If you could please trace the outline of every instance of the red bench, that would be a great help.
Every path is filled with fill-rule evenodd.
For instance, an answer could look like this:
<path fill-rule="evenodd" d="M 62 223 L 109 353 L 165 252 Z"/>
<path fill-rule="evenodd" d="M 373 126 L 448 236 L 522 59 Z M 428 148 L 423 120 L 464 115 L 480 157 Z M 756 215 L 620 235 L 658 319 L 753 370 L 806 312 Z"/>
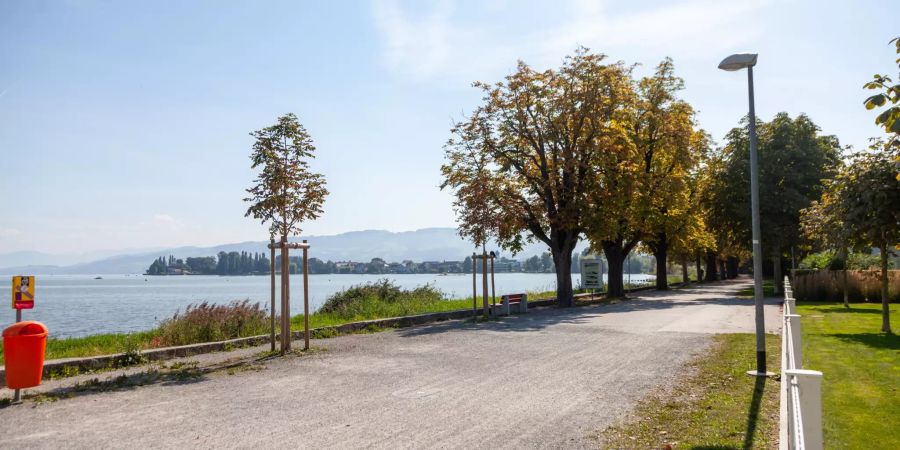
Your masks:
<path fill-rule="evenodd" d="M 510 294 L 501 296 L 501 302 L 499 314 L 502 315 L 507 315 L 511 314 L 513 308 L 515 308 L 515 312 L 519 313 L 523 313 L 527 312 L 527 294 L 522 293 L 520 294 Z"/>

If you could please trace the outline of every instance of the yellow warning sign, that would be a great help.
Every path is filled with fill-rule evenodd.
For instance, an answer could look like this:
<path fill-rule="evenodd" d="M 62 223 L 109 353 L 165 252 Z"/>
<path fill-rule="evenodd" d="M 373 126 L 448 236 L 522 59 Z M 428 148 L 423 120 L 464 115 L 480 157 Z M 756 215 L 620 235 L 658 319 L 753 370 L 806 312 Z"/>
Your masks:
<path fill-rule="evenodd" d="M 12 309 L 32 309 L 34 305 L 34 294 L 35 276 L 12 276 Z"/>

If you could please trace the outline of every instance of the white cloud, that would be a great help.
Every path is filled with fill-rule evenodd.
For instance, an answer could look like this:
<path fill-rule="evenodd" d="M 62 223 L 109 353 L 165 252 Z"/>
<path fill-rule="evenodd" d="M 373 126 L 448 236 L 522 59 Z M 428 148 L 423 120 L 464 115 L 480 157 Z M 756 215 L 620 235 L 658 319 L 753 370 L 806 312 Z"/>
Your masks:
<path fill-rule="evenodd" d="M 160 224 L 165 224 L 169 225 L 174 224 L 177 222 L 175 218 L 168 214 L 155 214 L 153 217 L 154 221 Z"/>
<path fill-rule="evenodd" d="M 8 238 L 17 236 L 22 234 L 21 231 L 15 228 L 1 227 L 0 228 L 0 238 Z"/>
<path fill-rule="evenodd" d="M 736 2 L 703 0 L 685 0 L 678 3 L 629 11 L 615 11 L 612 2 L 575 0 L 547 4 L 555 14 L 504 27 L 495 19 L 507 16 L 500 8 L 520 8 L 522 4 L 492 3 L 471 5 L 463 12 L 442 0 L 422 13 L 403 6 L 396 0 L 375 0 L 372 5 L 375 24 L 383 39 L 385 65 L 393 72 L 416 81 L 447 78 L 469 82 L 477 79 L 494 78 L 511 70 L 518 58 L 538 67 L 555 66 L 579 45 L 607 53 L 615 59 L 625 59 L 632 62 L 643 53 L 677 53 L 682 56 L 717 54 L 745 45 L 762 30 L 757 26 L 748 26 L 768 1 L 754 0 Z"/>
<path fill-rule="evenodd" d="M 404 67 L 413 78 L 420 79 L 436 73 L 444 66 L 451 56 L 450 41 L 450 32 L 452 28 L 449 15 L 451 9 L 447 1 L 441 1 L 428 13 L 417 17 L 392 0 L 377 0 L 373 5 L 373 12 L 377 27 L 385 40 L 386 54 L 386 63 L 391 67 Z"/>

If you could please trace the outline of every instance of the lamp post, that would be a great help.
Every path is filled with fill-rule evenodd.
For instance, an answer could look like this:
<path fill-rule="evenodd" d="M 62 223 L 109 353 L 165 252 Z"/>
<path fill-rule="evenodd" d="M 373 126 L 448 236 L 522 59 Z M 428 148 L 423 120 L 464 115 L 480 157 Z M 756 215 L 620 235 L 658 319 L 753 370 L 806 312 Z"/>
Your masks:
<path fill-rule="evenodd" d="M 767 376 L 766 361 L 762 269 L 762 249 L 760 240 L 758 170 L 757 139 L 755 117 L 753 75 L 753 68 L 757 61 L 757 54 L 735 54 L 725 58 L 717 67 L 726 71 L 737 71 L 746 68 L 748 72 L 750 155 L 752 239 L 756 338 L 757 370 L 746 372 L 751 375 Z"/>

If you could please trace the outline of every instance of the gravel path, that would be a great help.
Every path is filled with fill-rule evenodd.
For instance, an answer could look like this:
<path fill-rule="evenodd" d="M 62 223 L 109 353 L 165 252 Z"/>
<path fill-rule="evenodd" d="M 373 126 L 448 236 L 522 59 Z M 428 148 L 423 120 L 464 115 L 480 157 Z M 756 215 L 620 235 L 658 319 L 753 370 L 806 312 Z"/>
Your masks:
<path fill-rule="evenodd" d="M 483 324 L 455 321 L 366 335 L 352 335 L 313 342 L 320 352 L 265 361 L 242 370 L 207 373 L 194 378 L 159 380 L 144 386 L 99 393 L 86 393 L 58 401 L 36 404 L 32 402 L 0 409 L 0 448 L 379 448 L 577 448 L 597 446 L 593 436 L 625 414 L 635 402 L 654 389 L 667 388 L 691 357 L 708 348 L 710 333 L 753 332 L 752 301 L 731 296 L 750 281 L 744 280 L 662 293 L 648 292 L 621 303 L 563 310 L 547 309 Z M 774 332 L 779 328 L 777 303 L 767 306 L 767 328 Z"/>

